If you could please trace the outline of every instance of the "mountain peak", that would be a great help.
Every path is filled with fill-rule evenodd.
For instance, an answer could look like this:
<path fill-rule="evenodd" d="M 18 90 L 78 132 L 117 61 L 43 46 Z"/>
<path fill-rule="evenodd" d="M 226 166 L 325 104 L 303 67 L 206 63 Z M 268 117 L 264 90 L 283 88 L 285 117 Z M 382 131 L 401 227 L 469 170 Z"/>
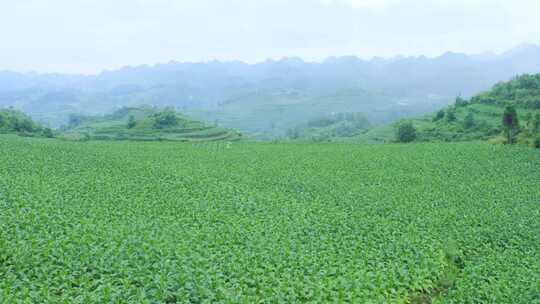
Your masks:
<path fill-rule="evenodd" d="M 507 57 L 520 56 L 526 55 L 534 53 L 540 53 L 540 46 L 535 44 L 528 43 L 524 43 L 519 45 L 504 53 L 503 52 L 503 56 Z"/>

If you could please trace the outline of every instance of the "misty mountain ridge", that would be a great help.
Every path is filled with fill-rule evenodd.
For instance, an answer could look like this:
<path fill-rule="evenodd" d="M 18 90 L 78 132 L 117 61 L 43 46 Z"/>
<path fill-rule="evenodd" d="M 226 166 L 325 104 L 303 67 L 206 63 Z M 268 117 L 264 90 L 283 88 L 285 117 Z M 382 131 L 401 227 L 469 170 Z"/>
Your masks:
<path fill-rule="evenodd" d="M 519 74 L 540 72 L 540 46 L 528 45 L 519 46 L 502 54 L 486 53 L 475 55 L 449 52 L 437 57 L 429 58 L 425 56 L 363 59 L 353 56 L 330 57 L 321 62 L 308 62 L 296 57 L 292 57 L 251 64 L 238 61 L 190 63 L 171 62 L 162 64 L 127 67 L 112 71 L 105 71 L 97 75 L 74 75 L 0 72 L 0 107 L 12 106 L 28 113 L 39 121 L 55 126 L 62 124 L 71 113 L 100 114 L 113 111 L 123 106 L 143 105 L 172 106 L 200 118 L 222 121 L 227 127 L 246 126 L 245 122 L 258 119 L 270 105 L 282 104 L 279 114 L 287 116 L 290 111 L 302 111 L 303 107 L 296 105 L 293 110 L 286 105 L 292 102 L 308 107 L 310 103 L 324 104 L 316 114 L 322 111 L 332 111 L 333 104 L 340 104 L 339 113 L 352 106 L 355 112 L 362 112 L 375 123 L 391 121 L 403 116 L 419 114 L 450 103 L 458 94 L 467 97 L 488 89 L 497 82 L 509 79 Z M 248 113 L 240 113 L 232 120 L 229 107 L 238 101 L 253 107 Z M 282 134 L 290 125 L 280 127 L 279 117 L 275 120 L 258 126 L 257 131 L 272 127 L 280 129 L 273 135 Z M 288 90 L 298 92 L 302 97 L 295 101 L 294 96 L 274 97 Z M 316 117 L 297 117 L 302 124 Z M 363 95 L 369 95 L 369 102 L 363 107 Z M 263 102 L 257 101 L 255 96 L 266 96 Z M 222 112 L 229 112 L 220 120 Z M 342 92 L 358 92 L 353 94 L 342 94 Z M 408 104 L 411 108 L 401 109 Z"/>

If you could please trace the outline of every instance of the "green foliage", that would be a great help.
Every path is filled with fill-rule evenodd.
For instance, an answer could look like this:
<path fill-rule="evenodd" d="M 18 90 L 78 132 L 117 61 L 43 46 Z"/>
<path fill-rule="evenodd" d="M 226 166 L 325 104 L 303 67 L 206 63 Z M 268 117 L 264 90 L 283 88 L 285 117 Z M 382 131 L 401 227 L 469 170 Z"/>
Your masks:
<path fill-rule="evenodd" d="M 452 122 L 456 121 L 456 112 L 455 108 L 451 107 L 447 109 L 446 116 L 446 121 L 448 122 Z"/>
<path fill-rule="evenodd" d="M 23 113 L 19 111 L 9 108 L 11 109 L 0 109 L 0 133 L 17 133 L 21 135 L 30 136 L 40 136 L 43 128 L 38 124 L 33 121 L 30 117 Z"/>
<path fill-rule="evenodd" d="M 536 132 L 540 132 L 540 112 L 537 112 L 533 120 L 532 121 L 532 128 L 531 128 L 533 132 L 538 133 Z"/>
<path fill-rule="evenodd" d="M 442 109 L 438 111 L 437 112 L 433 118 L 433 122 L 439 121 L 443 119 L 445 116 L 445 111 Z"/>
<path fill-rule="evenodd" d="M 515 137 L 519 130 L 519 122 L 517 112 L 514 106 L 510 105 L 507 105 L 502 116 L 502 124 L 503 132 L 507 140 L 507 144 L 511 144 L 515 142 Z"/>
<path fill-rule="evenodd" d="M 175 111 L 171 109 L 166 109 L 160 112 L 159 112 L 154 115 L 154 124 L 155 128 L 161 129 L 176 126 L 178 123 L 178 119 Z"/>
<path fill-rule="evenodd" d="M 471 102 L 477 103 L 496 104 L 500 106 L 503 106 L 508 103 L 512 103 L 516 106 L 533 109 L 540 109 L 540 74 L 529 75 L 528 73 L 517 77 L 507 82 L 501 82 L 495 85 L 491 91 L 479 94 L 471 99 Z"/>
<path fill-rule="evenodd" d="M 540 281 L 539 205 L 540 187 L 540 152 L 522 147 L 480 144 L 353 145 L 348 144 L 210 143 L 203 144 L 120 142 L 76 142 L 0 136 L 0 303 L 410 303 L 414 294 L 422 293 L 429 303 L 536 303 Z"/>
<path fill-rule="evenodd" d="M 136 121 L 134 116 L 133 115 L 129 115 L 127 126 L 128 129 L 131 129 L 135 127 L 136 125 Z"/>
<path fill-rule="evenodd" d="M 195 120 L 176 112 L 172 109 L 161 109 L 153 107 L 143 106 L 139 107 L 128 107 L 122 108 L 109 115 L 90 117 L 85 117 L 75 127 L 64 130 L 62 137 L 67 139 L 78 140 L 126 140 L 159 141 L 165 140 L 170 141 L 190 141 L 194 142 L 205 141 L 237 140 L 241 138 L 241 134 L 236 131 L 214 126 Z"/>
<path fill-rule="evenodd" d="M 467 105 L 468 103 L 468 101 L 464 99 L 459 96 L 457 98 L 456 96 L 455 103 L 455 107 L 462 107 Z"/>
<path fill-rule="evenodd" d="M 463 124 L 464 128 L 466 129 L 470 129 L 474 127 L 475 125 L 474 114 L 471 112 L 469 112 L 465 118 Z"/>
<path fill-rule="evenodd" d="M 290 139 L 309 139 L 317 141 L 330 140 L 338 140 L 341 138 L 349 138 L 362 133 L 370 127 L 370 123 L 366 117 L 359 113 L 340 113 L 333 115 L 310 120 L 305 124 L 289 129 L 285 135 Z"/>
<path fill-rule="evenodd" d="M 416 130 L 411 120 L 404 120 L 397 125 L 396 132 L 396 141 L 402 143 L 406 143 L 414 141 L 417 137 Z"/>
<path fill-rule="evenodd" d="M 505 83 L 498 83 L 491 91 L 479 94 L 468 101 L 460 97 L 456 98 L 455 104 L 439 111 L 432 115 L 414 119 L 414 124 L 417 129 L 417 141 L 463 141 L 486 140 L 495 143 L 502 142 L 498 136 L 502 133 L 508 142 L 532 146 L 540 128 L 540 115 L 535 105 L 531 100 L 540 100 L 540 92 L 538 88 L 540 74 L 535 75 L 523 75 Z M 375 142 L 389 142 L 393 136 L 385 126 L 375 128 L 358 137 L 358 142 L 374 142 L 368 138 L 375 136 Z M 504 112 L 507 105 L 511 106 L 512 112 L 510 118 L 512 123 L 509 125 L 501 124 L 501 117 L 504 117 Z M 520 127 L 518 117 L 524 117 L 525 124 Z"/>
<path fill-rule="evenodd" d="M 74 128 L 80 125 L 84 122 L 89 119 L 89 117 L 85 115 L 77 114 L 70 114 L 68 118 L 67 128 Z"/>
<path fill-rule="evenodd" d="M 533 141 L 532 147 L 533 146 L 535 148 L 539 148 L 540 150 L 540 136 L 537 136 Z"/>
<path fill-rule="evenodd" d="M 54 134 L 51 128 L 44 128 L 42 132 L 43 136 L 47 138 L 53 138 L 54 136 Z"/>

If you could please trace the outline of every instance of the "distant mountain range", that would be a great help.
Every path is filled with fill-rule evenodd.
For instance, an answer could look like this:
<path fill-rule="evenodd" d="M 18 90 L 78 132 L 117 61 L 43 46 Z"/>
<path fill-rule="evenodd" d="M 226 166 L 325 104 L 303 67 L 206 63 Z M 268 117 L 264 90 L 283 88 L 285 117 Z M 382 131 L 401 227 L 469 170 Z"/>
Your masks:
<path fill-rule="evenodd" d="M 519 74 L 540 72 L 540 47 L 535 45 L 523 45 L 502 54 L 485 53 L 478 55 L 468 55 L 448 52 L 436 58 L 418 57 L 398 57 L 390 59 L 375 58 L 370 60 L 363 60 L 356 57 L 332 57 L 320 63 L 306 62 L 297 58 L 287 58 L 276 61 L 270 60 L 256 64 L 238 62 L 170 63 L 151 66 L 128 67 L 91 76 L 75 75 L 0 72 L 0 107 L 12 106 L 29 114 L 39 121 L 54 126 L 60 126 L 71 113 L 90 114 L 101 114 L 113 111 L 121 107 L 140 105 L 173 106 L 196 117 L 213 121 L 228 127 L 234 127 L 261 137 L 281 136 L 290 127 L 324 115 L 345 112 L 362 112 L 374 123 L 390 121 L 402 117 L 428 112 L 450 103 L 458 94 L 467 97 L 488 89 L 497 82 L 509 79 Z"/>

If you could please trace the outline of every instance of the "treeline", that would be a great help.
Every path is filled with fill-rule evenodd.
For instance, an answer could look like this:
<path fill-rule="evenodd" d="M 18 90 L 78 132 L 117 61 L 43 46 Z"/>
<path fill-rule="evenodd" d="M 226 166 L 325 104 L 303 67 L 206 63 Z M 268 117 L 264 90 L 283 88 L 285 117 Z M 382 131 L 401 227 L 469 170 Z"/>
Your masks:
<path fill-rule="evenodd" d="M 19 111 L 12 108 L 6 109 L 0 109 L 0 133 L 16 133 L 20 135 L 27 136 L 31 136 L 54 137 L 54 133 L 52 129 L 44 127 L 39 124 L 35 122 L 28 116 L 22 112 Z"/>
<path fill-rule="evenodd" d="M 110 114 L 99 116 L 89 116 L 81 114 L 71 114 L 68 118 L 67 125 L 63 126 L 61 130 L 67 130 L 75 128 L 85 123 L 89 123 L 101 121 L 108 121 L 125 120 L 127 129 L 131 129 L 137 126 L 144 120 L 151 120 L 150 126 L 156 129 L 162 129 L 177 126 L 185 118 L 172 107 L 161 108 L 149 106 L 141 106 L 139 107 L 123 107 Z"/>
<path fill-rule="evenodd" d="M 310 120 L 306 123 L 290 129 L 287 132 L 286 136 L 290 139 L 305 139 L 319 141 L 328 140 L 334 138 L 341 138 L 352 137 L 362 133 L 370 127 L 371 125 L 369 121 L 363 114 L 357 113 L 339 113 Z"/>
<path fill-rule="evenodd" d="M 522 107 L 532 109 L 540 109 L 540 74 L 527 74 L 516 77 L 508 82 L 501 82 L 495 85 L 490 91 L 479 94 L 470 99 L 470 103 L 494 104 L 502 106 L 511 103 L 518 107 Z M 468 101 L 461 99 L 462 103 Z"/>

